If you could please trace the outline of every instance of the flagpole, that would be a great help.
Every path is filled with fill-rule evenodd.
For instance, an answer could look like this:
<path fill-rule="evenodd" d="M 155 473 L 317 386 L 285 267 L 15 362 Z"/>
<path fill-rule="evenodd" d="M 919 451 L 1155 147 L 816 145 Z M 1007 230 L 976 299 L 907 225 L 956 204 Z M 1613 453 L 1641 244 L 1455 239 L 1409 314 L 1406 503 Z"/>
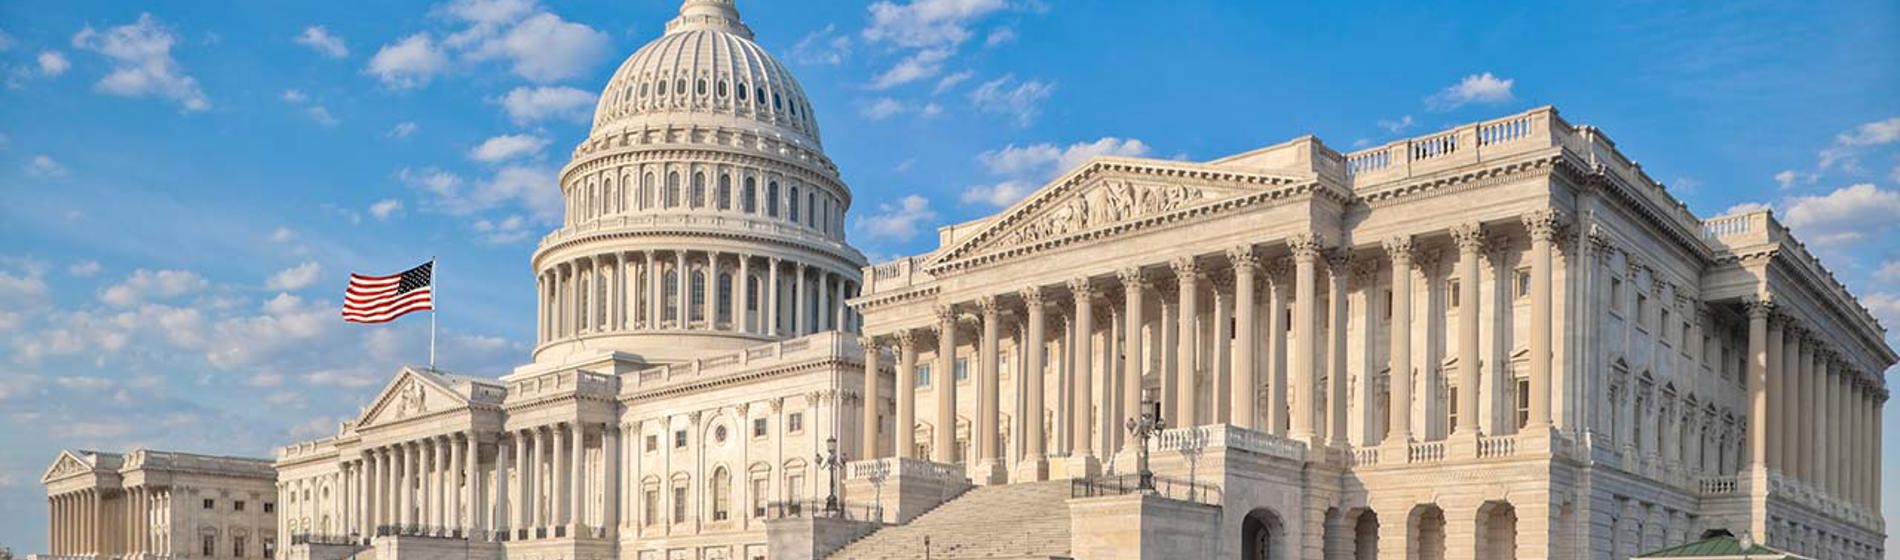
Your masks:
<path fill-rule="evenodd" d="M 436 371 L 436 345 L 437 309 L 439 305 L 439 285 L 436 280 L 436 258 L 432 256 L 430 269 L 431 309 L 430 345 L 429 368 L 432 372 Z"/>

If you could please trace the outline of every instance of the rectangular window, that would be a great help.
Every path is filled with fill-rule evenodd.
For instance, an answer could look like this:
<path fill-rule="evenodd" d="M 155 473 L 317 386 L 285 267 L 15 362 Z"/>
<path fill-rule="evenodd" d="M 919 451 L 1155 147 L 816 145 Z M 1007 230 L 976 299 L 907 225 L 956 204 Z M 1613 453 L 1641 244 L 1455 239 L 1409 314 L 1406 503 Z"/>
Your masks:
<path fill-rule="evenodd" d="M 1517 298 L 1524 298 L 1530 296 L 1531 286 L 1531 275 L 1528 268 L 1524 268 L 1516 270 L 1515 279 L 1515 293 Z"/>
<path fill-rule="evenodd" d="M 685 448 L 687 441 L 687 432 L 684 430 L 677 430 L 674 435 L 674 448 Z"/>
<path fill-rule="evenodd" d="M 766 515 L 769 495 L 769 481 L 765 478 L 757 478 L 751 481 L 752 487 L 752 516 L 756 518 L 761 518 Z"/>
<path fill-rule="evenodd" d="M 768 432 L 768 426 L 767 419 L 763 418 L 758 418 L 753 420 L 753 438 L 762 438 L 767 436 Z"/>
<path fill-rule="evenodd" d="M 803 429 L 802 417 L 802 413 L 793 413 L 787 416 L 787 431 L 790 433 L 802 433 Z"/>
<path fill-rule="evenodd" d="M 274 502 L 265 502 L 263 505 L 263 509 L 264 513 L 274 513 L 275 511 Z"/>
<path fill-rule="evenodd" d="M 245 537 L 233 537 L 233 557 L 243 557 L 245 554 Z"/>
<path fill-rule="evenodd" d="M 954 363 L 954 370 L 955 380 L 959 383 L 968 381 L 968 358 L 957 358 Z"/>
<path fill-rule="evenodd" d="M 790 513 L 796 515 L 801 512 L 804 493 L 804 478 L 802 474 L 796 474 L 788 477 L 787 482 L 787 500 L 790 505 Z"/>
<path fill-rule="evenodd" d="M 216 542 L 216 537 L 213 535 L 202 535 L 202 556 L 209 557 L 215 556 Z"/>
<path fill-rule="evenodd" d="M 215 504 L 213 499 L 204 499 L 202 502 L 202 509 L 211 510 L 215 509 Z"/>
<path fill-rule="evenodd" d="M 1455 428 L 1458 424 L 1458 412 L 1459 408 L 1458 403 L 1459 391 L 1457 387 L 1450 387 L 1448 391 L 1447 400 L 1447 429 L 1450 430 Z"/>
<path fill-rule="evenodd" d="M 650 488 L 645 491 L 644 506 L 644 520 L 646 525 L 653 525 L 658 523 L 659 519 L 658 511 L 660 496 L 657 489 Z"/>
<path fill-rule="evenodd" d="M 931 369 L 928 365 L 920 364 L 915 369 L 916 374 L 915 383 L 915 387 L 929 387 L 931 383 Z"/>
<path fill-rule="evenodd" d="M 241 500 L 233 502 L 233 511 L 241 512 L 245 510 L 245 502 Z"/>
<path fill-rule="evenodd" d="M 1387 289 L 1383 291 L 1383 319 L 1389 322 L 1392 319 L 1394 310 L 1394 295 L 1393 290 Z"/>
<path fill-rule="evenodd" d="M 1454 308 L 1459 308 L 1461 304 L 1461 292 L 1459 279 L 1454 278 L 1447 281 L 1447 287 L 1449 307 Z"/>
<path fill-rule="evenodd" d="M 1529 381 L 1528 379 L 1517 379 L 1515 387 L 1516 391 L 1516 424 L 1519 429 L 1523 429 L 1528 424 L 1531 396 Z"/>
<path fill-rule="evenodd" d="M 649 434 L 645 436 L 644 445 L 645 452 L 654 452 L 657 448 L 657 436 Z"/>
<path fill-rule="evenodd" d="M 270 537 L 266 537 L 262 540 L 263 546 L 263 557 L 268 560 L 274 558 L 276 549 L 275 539 Z"/>
<path fill-rule="evenodd" d="M 1610 284 L 1610 309 L 1614 311 L 1620 312 L 1624 309 L 1622 305 L 1623 299 L 1623 281 L 1619 278 L 1612 278 Z"/>
<path fill-rule="evenodd" d="M 682 523 L 686 520 L 687 500 L 687 488 L 683 485 L 673 487 L 672 504 L 672 523 Z"/>
<path fill-rule="evenodd" d="M 1630 321 L 1639 328 L 1646 328 L 1646 322 L 1648 303 L 1648 296 L 1639 293 L 1636 297 L 1636 304 L 1633 318 Z"/>
<path fill-rule="evenodd" d="M 1668 332 L 1671 327 L 1671 313 L 1666 305 L 1659 310 L 1658 335 L 1658 339 L 1665 344 L 1674 344 L 1676 341 L 1668 339 Z"/>

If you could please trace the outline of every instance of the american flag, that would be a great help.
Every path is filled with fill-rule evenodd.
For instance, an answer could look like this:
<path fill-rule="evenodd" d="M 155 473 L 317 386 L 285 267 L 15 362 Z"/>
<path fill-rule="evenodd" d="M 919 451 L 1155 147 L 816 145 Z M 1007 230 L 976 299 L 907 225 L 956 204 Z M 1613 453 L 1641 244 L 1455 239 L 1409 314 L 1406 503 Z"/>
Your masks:
<path fill-rule="evenodd" d="M 434 260 L 396 275 L 375 277 L 352 273 L 343 303 L 342 316 L 347 322 L 366 323 L 382 323 L 391 321 L 413 311 L 433 310 L 433 274 Z"/>

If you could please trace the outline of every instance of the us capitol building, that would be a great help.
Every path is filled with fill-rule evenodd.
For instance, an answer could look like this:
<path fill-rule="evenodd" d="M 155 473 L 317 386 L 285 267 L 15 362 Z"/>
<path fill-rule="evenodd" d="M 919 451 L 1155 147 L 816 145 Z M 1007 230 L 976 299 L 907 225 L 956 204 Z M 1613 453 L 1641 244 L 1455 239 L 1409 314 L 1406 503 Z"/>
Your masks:
<path fill-rule="evenodd" d="M 276 531 L 290 560 L 445 558 L 701 560 L 843 558 L 1061 558 L 1620 559 L 1725 533 L 1811 558 L 1880 559 L 1885 552 L 1879 468 L 1885 370 L 1898 360 L 1871 314 L 1767 211 L 1698 219 L 1596 128 L 1571 124 L 1547 107 L 1345 154 L 1310 136 L 1204 163 L 1097 157 L 993 216 L 942 227 L 936 251 L 869 266 L 843 233 L 852 194 L 823 150 L 816 114 L 793 75 L 755 42 L 731 0 L 687 0 L 664 34 L 626 59 L 602 92 L 592 130 L 560 174 L 567 215 L 532 256 L 539 301 L 533 361 L 496 380 L 409 367 L 395 374 L 372 405 L 330 437 L 281 447 L 276 458 Z M 194 549 L 126 555 L 196 558 Z"/>

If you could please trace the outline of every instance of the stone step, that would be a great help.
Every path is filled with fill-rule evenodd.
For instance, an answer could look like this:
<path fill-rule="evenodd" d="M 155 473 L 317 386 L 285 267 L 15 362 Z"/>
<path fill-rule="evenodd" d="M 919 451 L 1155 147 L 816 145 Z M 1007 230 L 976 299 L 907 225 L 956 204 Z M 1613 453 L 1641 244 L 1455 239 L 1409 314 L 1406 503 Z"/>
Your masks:
<path fill-rule="evenodd" d="M 863 538 L 828 557 L 844 560 L 920 559 L 925 557 L 923 541 L 927 535 L 931 541 L 929 555 L 931 559 L 1038 560 L 1069 558 L 1071 542 L 1067 503 L 1071 486 L 1066 480 L 983 487 L 973 489 L 902 526 L 887 527 Z"/>

